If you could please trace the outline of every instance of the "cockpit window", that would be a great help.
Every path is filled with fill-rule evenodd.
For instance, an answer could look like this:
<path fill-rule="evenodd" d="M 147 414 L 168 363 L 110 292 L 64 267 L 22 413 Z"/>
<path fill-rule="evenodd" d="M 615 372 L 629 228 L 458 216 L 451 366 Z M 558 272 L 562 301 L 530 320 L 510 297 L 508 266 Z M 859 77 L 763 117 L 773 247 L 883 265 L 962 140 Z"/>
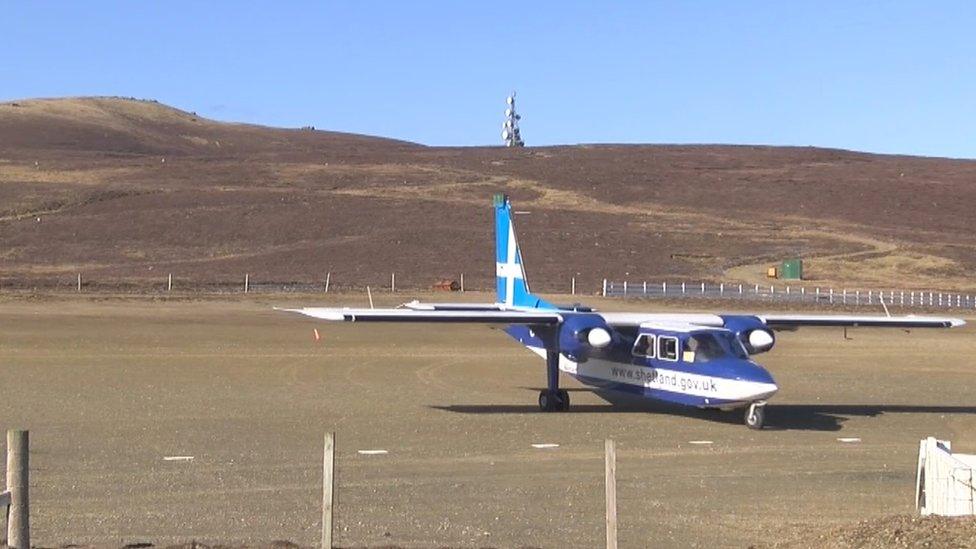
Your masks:
<path fill-rule="evenodd" d="M 655 336 L 650 334 L 640 334 L 635 342 L 632 352 L 634 356 L 653 358 L 655 355 Z"/>
<path fill-rule="evenodd" d="M 732 335 L 728 333 L 701 333 L 691 335 L 683 344 L 683 358 L 684 362 L 705 363 L 731 355 L 743 358 L 740 344 L 737 348 Z"/>
<path fill-rule="evenodd" d="M 719 343 L 711 333 L 705 333 L 691 335 L 685 342 L 685 352 L 694 353 L 691 362 L 701 363 L 706 362 L 721 358 L 727 354 Z"/>
<path fill-rule="evenodd" d="M 674 337 L 662 336 L 658 338 L 658 356 L 661 360 L 676 361 L 678 356 L 678 340 Z"/>

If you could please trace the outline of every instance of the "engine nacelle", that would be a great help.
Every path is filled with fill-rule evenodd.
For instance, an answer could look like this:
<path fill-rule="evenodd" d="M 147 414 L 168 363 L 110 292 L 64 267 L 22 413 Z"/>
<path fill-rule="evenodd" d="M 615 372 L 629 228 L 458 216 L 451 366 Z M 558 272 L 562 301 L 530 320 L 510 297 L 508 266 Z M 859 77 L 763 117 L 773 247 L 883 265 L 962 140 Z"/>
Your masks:
<path fill-rule="evenodd" d="M 594 314 L 569 315 L 561 325 L 559 335 L 559 345 L 560 351 L 573 361 L 584 362 L 593 351 L 610 347 L 614 340 L 614 332 L 601 316 Z"/>
<path fill-rule="evenodd" d="M 750 355 L 762 353 L 771 350 L 775 343 L 775 334 L 758 318 L 754 316 L 738 315 L 722 315 L 724 326 L 735 334 Z"/>

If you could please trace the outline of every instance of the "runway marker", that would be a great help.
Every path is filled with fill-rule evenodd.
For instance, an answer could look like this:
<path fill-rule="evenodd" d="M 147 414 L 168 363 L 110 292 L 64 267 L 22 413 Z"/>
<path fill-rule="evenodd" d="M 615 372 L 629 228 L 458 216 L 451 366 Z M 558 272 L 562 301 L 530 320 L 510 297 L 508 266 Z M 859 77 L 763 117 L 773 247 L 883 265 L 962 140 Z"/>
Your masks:
<path fill-rule="evenodd" d="M 358 450 L 358 453 L 362 455 L 383 455 L 388 454 L 388 450 L 377 449 L 375 450 Z"/>
<path fill-rule="evenodd" d="M 320 341 L 320 335 L 316 327 L 315 329 L 313 329 L 314 336 L 314 340 L 317 342 Z"/>
<path fill-rule="evenodd" d="M 708 445 L 713 444 L 713 441 L 707 440 L 692 440 L 694 441 L 689 441 L 689 444 L 700 445 Z"/>
<path fill-rule="evenodd" d="M 844 443 L 856 443 L 861 442 L 861 438 L 853 437 L 849 437 L 851 438 L 837 438 L 838 441 Z"/>
<path fill-rule="evenodd" d="M 164 456 L 163 459 L 165 461 L 192 461 L 194 458 L 194 456 Z"/>
<path fill-rule="evenodd" d="M 545 449 L 558 448 L 560 444 L 550 443 L 535 443 L 531 444 L 532 447 L 538 449 Z"/>

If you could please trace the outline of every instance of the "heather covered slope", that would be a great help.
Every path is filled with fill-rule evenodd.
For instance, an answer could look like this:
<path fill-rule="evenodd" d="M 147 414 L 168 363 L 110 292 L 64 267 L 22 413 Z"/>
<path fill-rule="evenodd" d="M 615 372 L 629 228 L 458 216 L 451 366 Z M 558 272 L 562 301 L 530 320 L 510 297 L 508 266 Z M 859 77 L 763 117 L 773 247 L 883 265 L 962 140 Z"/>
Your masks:
<path fill-rule="evenodd" d="M 876 155 L 826 149 L 734 146 L 604 145 L 506 149 L 498 147 L 443 148 L 357 135 L 215 122 L 150 101 L 105 98 L 16 101 L 0 104 L 0 277 L 6 281 L 70 279 L 79 271 L 96 280 L 158 280 L 171 271 L 177 279 L 200 281 L 236 280 L 248 271 L 255 280 L 317 281 L 330 271 L 337 285 L 383 284 L 395 270 L 401 285 L 421 287 L 463 271 L 469 286 L 488 286 L 492 272 L 490 194 L 507 191 L 526 215 L 518 216 L 520 238 L 534 286 L 541 291 L 567 289 L 570 276 L 577 276 L 583 288 L 594 290 L 601 278 L 762 281 L 765 265 L 786 257 L 805 256 L 811 285 L 975 289 L 970 272 L 976 267 L 976 161 Z"/>

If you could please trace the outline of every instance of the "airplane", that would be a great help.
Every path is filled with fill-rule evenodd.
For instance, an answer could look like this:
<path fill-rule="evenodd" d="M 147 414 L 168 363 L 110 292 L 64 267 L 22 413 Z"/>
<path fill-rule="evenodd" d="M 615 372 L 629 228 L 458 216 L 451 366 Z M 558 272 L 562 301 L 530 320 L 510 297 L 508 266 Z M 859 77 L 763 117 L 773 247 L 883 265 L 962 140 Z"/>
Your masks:
<path fill-rule="evenodd" d="M 281 310 L 329 321 L 413 323 L 472 323 L 504 326 L 505 333 L 545 359 L 547 387 L 539 392 L 538 405 L 544 413 L 570 410 L 569 393 L 560 387 L 560 373 L 564 373 L 589 386 L 699 408 L 744 409 L 744 424 L 751 429 L 763 428 L 766 403 L 779 389 L 771 374 L 751 357 L 771 350 L 776 342 L 775 332 L 809 326 L 900 328 L 950 328 L 965 325 L 962 319 L 942 317 L 780 314 L 726 314 L 603 312 L 581 305 L 555 306 L 530 291 L 513 221 L 510 197 L 497 193 L 493 198 L 495 219 L 496 303 L 425 303 L 413 301 L 392 309 L 372 309 L 311 307 Z"/>

